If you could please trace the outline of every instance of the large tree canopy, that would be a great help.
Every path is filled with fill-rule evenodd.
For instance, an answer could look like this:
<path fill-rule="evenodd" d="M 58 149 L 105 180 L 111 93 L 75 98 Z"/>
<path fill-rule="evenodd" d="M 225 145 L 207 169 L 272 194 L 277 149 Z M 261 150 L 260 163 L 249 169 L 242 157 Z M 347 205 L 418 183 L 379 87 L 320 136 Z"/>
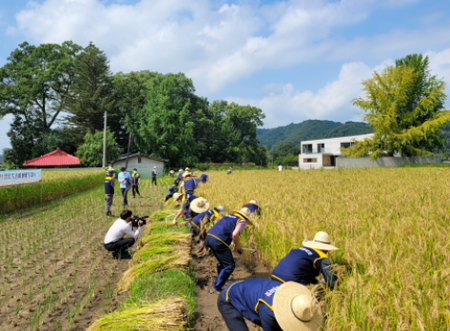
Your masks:
<path fill-rule="evenodd" d="M 427 152 L 431 152 L 436 148 L 443 148 L 443 139 L 440 135 L 443 126 L 450 122 L 450 112 L 442 109 L 446 96 L 443 91 L 445 86 L 443 82 L 430 75 L 428 71 L 428 59 L 417 55 L 413 55 L 397 61 L 397 67 L 390 66 L 386 67 L 381 74 L 375 72 L 374 77 L 363 82 L 363 89 L 366 93 L 365 98 L 358 98 L 354 100 L 354 105 L 358 106 L 366 112 L 364 118 L 374 129 L 374 139 L 366 139 L 362 142 L 356 142 L 354 146 L 343 151 L 343 155 L 356 157 L 370 155 L 372 160 L 382 156 L 392 156 L 396 151 L 403 156 L 411 156 L 422 155 Z"/>

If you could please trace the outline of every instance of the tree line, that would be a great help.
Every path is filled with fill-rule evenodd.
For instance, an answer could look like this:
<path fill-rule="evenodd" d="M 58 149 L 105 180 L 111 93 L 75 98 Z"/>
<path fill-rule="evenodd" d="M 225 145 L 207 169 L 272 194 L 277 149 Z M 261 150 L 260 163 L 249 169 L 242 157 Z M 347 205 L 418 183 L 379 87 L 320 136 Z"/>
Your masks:
<path fill-rule="evenodd" d="M 170 160 L 172 166 L 191 165 L 200 162 L 232 162 L 237 163 L 250 162 L 267 165 L 268 160 L 266 146 L 260 146 L 256 136 L 256 128 L 263 125 L 264 114 L 259 108 L 239 105 L 222 100 L 212 102 L 196 94 L 193 81 L 182 73 L 163 74 L 146 70 L 136 72 L 112 74 L 106 54 L 92 43 L 84 48 L 68 40 L 61 44 L 42 44 L 36 47 L 25 42 L 12 52 L 4 66 L 0 70 L 0 117 L 10 114 L 14 117 L 8 134 L 12 146 L 3 151 L 4 161 L 10 166 L 21 167 L 25 161 L 48 153 L 58 148 L 81 158 L 83 164 L 87 166 L 99 166 L 102 162 L 104 115 L 107 111 L 107 160 L 114 160 L 126 151 L 131 133 L 131 152 L 140 152 Z"/>

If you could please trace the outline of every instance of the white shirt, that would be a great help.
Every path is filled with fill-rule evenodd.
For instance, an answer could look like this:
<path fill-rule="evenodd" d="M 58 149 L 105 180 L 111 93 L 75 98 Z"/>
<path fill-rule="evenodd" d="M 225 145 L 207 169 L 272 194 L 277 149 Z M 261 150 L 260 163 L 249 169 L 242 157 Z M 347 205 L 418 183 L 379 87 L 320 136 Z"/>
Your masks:
<path fill-rule="evenodd" d="M 105 237 L 104 243 L 106 244 L 111 243 L 117 241 L 121 239 L 126 235 L 128 235 L 133 238 L 136 239 L 138 236 L 140 232 L 140 227 L 135 231 L 137 232 L 133 232 L 131 227 L 131 223 L 127 223 L 125 220 L 118 218 L 110 228 L 107 233 Z"/>
<path fill-rule="evenodd" d="M 282 165 L 278 166 L 278 170 L 281 171 L 282 171 L 282 166 L 280 166 Z"/>

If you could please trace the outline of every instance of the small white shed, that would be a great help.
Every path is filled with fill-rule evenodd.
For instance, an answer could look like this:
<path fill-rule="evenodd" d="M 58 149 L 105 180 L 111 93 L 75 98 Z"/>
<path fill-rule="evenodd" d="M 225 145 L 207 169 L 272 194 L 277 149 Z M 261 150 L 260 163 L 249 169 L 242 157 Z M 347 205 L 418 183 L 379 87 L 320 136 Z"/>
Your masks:
<path fill-rule="evenodd" d="M 141 153 L 137 153 L 133 154 L 130 154 L 128 158 L 128 164 L 127 171 L 131 172 L 135 167 L 142 178 L 151 178 L 152 170 L 155 165 L 157 169 L 158 178 L 162 176 L 164 168 L 164 163 L 166 163 L 170 160 L 155 157 L 151 156 Z M 126 162 L 127 156 L 125 153 L 120 159 L 109 162 L 113 168 L 117 168 L 126 167 Z"/>

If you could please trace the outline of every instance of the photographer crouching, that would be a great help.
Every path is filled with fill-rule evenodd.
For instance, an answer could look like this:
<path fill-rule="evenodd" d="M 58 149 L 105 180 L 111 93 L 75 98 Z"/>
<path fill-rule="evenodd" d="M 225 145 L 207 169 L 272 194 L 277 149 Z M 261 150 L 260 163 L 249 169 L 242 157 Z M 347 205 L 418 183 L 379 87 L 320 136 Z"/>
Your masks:
<path fill-rule="evenodd" d="M 135 242 L 139 234 L 140 234 L 141 226 L 145 224 L 145 217 L 141 218 L 137 216 L 132 217 L 132 211 L 124 209 L 120 214 L 120 218 L 115 221 L 108 231 L 105 237 L 104 244 L 104 248 L 113 253 L 112 254 L 114 259 L 130 259 L 131 257 L 127 249 L 132 246 Z M 132 226 L 137 226 L 137 230 L 133 232 Z M 131 238 L 123 238 L 126 234 Z"/>

